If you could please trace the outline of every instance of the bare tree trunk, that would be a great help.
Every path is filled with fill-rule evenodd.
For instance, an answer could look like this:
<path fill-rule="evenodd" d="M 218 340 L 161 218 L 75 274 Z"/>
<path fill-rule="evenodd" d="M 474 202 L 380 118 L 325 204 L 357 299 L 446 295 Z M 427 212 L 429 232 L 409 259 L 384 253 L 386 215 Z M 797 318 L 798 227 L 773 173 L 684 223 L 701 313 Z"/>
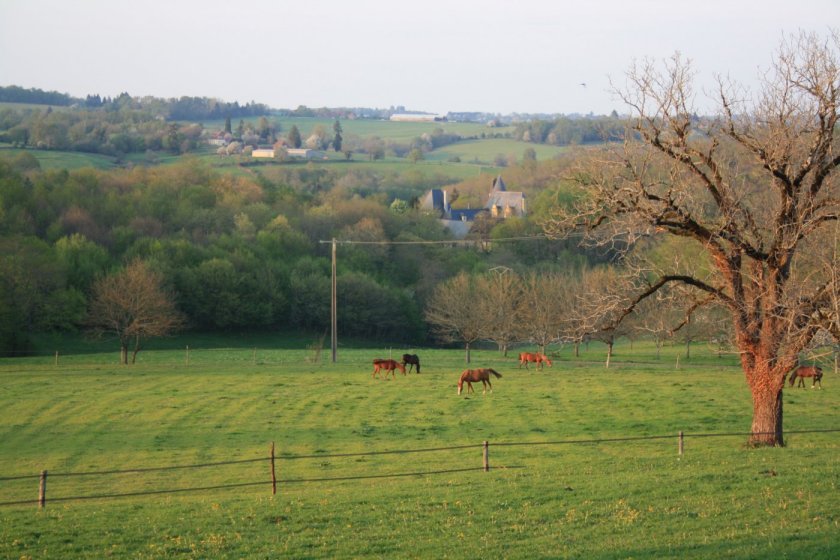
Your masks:
<path fill-rule="evenodd" d="M 783 389 L 779 387 L 769 387 L 760 385 L 752 388 L 753 404 L 753 418 L 750 438 L 748 443 L 753 446 L 784 446 L 783 429 Z"/>
<path fill-rule="evenodd" d="M 128 355 L 128 349 L 126 344 L 125 343 L 121 343 L 120 348 L 120 364 L 127 365 L 128 361 L 127 357 Z"/>
<path fill-rule="evenodd" d="M 136 364 L 136 357 L 139 352 L 141 348 L 140 338 L 138 335 L 135 339 L 135 346 L 132 355 L 132 364 Z"/>
<path fill-rule="evenodd" d="M 468 341 L 465 345 L 465 354 L 466 363 L 470 365 L 471 360 L 470 351 L 470 344 Z"/>
<path fill-rule="evenodd" d="M 607 343 L 608 349 L 606 363 L 605 367 L 608 369 L 610 366 L 611 359 L 613 351 L 613 342 L 611 341 Z"/>

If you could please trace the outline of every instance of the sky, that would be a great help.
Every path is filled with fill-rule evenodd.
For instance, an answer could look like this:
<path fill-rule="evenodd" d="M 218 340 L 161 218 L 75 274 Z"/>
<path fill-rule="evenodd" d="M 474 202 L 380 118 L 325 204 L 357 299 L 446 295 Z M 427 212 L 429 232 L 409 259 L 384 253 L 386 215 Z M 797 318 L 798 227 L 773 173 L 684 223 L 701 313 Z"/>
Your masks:
<path fill-rule="evenodd" d="M 753 89 L 784 36 L 808 30 L 827 37 L 830 27 L 840 25 L 840 0 L 426 0 L 408 3 L 397 0 L 251 0 L 244 2 L 207 0 L 0 0 L 0 86 L 16 85 L 84 97 L 89 94 L 172 97 L 197 96 L 244 103 L 254 101 L 274 108 L 319 107 L 393 107 L 444 114 L 450 111 L 478 111 L 503 114 L 520 113 L 605 114 L 625 108 L 611 91 L 623 85 L 626 71 L 634 61 L 667 59 L 676 53 L 691 60 L 697 76 L 698 108 L 705 108 L 715 75 L 727 75 Z"/>

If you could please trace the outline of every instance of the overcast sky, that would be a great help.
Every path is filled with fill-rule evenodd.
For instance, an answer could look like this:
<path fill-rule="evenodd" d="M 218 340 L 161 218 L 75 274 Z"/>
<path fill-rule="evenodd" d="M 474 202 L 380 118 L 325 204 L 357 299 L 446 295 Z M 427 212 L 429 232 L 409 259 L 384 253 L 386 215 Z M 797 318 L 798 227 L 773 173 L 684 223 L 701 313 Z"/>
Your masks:
<path fill-rule="evenodd" d="M 624 108 L 609 92 L 609 78 L 620 84 L 630 63 L 644 58 L 665 59 L 677 51 L 693 61 L 701 86 L 717 74 L 727 74 L 749 85 L 768 63 L 784 34 L 807 30 L 826 35 L 830 26 L 840 26 L 840 0 L 419 0 L 251 0 L 242 2 L 209 0 L 0 0 L 0 84 L 59 91 L 82 97 L 88 94 L 171 97 L 190 96 L 216 97 L 225 101 L 260 102 L 275 108 L 338 106 L 386 108 L 403 104 L 409 109 L 441 113 L 457 111 L 576 113 L 606 114 Z"/>

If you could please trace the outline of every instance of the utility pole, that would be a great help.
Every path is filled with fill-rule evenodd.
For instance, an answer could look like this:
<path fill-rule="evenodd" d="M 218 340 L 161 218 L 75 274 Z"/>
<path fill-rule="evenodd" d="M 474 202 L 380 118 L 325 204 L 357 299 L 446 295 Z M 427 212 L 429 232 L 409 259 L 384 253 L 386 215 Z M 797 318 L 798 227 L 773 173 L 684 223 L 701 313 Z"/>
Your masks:
<path fill-rule="evenodd" d="M 331 349 L 332 363 L 336 363 L 337 357 L 337 289 L 336 256 L 336 239 L 332 238 L 332 259 L 331 268 L 332 272 L 331 295 Z"/>

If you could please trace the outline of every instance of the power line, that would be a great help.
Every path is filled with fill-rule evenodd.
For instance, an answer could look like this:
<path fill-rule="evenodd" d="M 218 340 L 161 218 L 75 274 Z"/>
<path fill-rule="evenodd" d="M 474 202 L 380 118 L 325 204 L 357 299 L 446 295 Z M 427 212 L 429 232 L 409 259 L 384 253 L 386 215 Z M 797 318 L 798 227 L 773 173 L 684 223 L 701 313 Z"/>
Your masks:
<path fill-rule="evenodd" d="M 472 245 L 481 243 L 519 241 L 549 240 L 553 239 L 545 235 L 538 235 L 536 236 L 526 236 L 499 238 L 431 240 L 397 241 L 392 240 L 378 241 L 334 240 L 318 240 L 321 244 L 352 245 Z"/>

